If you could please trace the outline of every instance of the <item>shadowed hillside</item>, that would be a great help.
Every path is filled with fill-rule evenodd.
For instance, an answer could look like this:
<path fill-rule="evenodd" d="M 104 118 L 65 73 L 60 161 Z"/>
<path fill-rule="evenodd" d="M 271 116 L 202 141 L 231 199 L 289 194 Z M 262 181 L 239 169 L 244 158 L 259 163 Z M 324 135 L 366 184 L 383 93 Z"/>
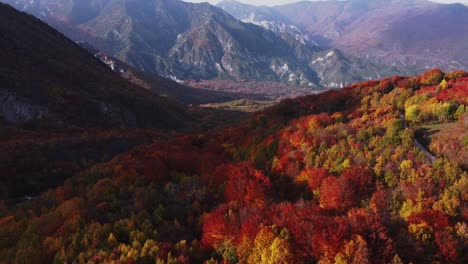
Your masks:
<path fill-rule="evenodd" d="M 173 103 L 146 90 L 131 84 L 114 73 L 101 62 L 79 46 L 55 30 L 30 15 L 18 12 L 9 6 L 1 4 L 0 12 L 0 111 L 2 119 L 5 123 L 18 124 L 33 123 L 38 126 L 78 127 L 149 127 L 164 129 L 182 128 L 189 118 L 185 110 Z"/>

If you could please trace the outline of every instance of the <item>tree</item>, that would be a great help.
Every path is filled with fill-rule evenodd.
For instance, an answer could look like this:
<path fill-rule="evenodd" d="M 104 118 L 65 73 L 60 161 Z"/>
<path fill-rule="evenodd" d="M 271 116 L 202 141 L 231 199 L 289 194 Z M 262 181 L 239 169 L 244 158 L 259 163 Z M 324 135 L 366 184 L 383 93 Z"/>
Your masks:
<path fill-rule="evenodd" d="M 442 231 L 440 232 L 436 232 L 435 237 L 435 241 L 438 248 L 437 256 L 445 263 L 456 263 L 458 257 L 457 248 L 457 242 L 453 235 L 451 234 L 447 231 Z"/>
<path fill-rule="evenodd" d="M 408 217 L 408 222 L 414 224 L 420 224 L 424 223 L 429 226 L 435 230 L 443 230 L 447 227 L 449 226 L 449 220 L 448 216 L 444 213 L 440 211 L 432 210 L 428 209 L 430 210 L 425 210 L 418 212 L 415 213 Z"/>
<path fill-rule="evenodd" d="M 234 213 L 227 205 L 222 205 L 207 215 L 203 223 L 203 228 L 202 243 L 207 246 L 212 248 L 222 244 L 225 241 L 235 241 L 236 236 L 239 232 L 240 225 L 238 222 L 237 216 Z"/>
<path fill-rule="evenodd" d="M 419 106 L 417 105 L 412 105 L 408 107 L 407 107 L 405 111 L 405 119 L 412 122 L 418 122 L 419 120 Z"/>
<path fill-rule="evenodd" d="M 444 78 L 440 83 L 438 87 L 439 89 L 444 90 L 448 88 L 448 84 L 446 80 Z"/>
<path fill-rule="evenodd" d="M 344 250 L 338 254 L 335 258 L 335 264 L 369 264 L 367 243 L 360 235 L 356 235 L 353 239 L 346 244 Z"/>
<path fill-rule="evenodd" d="M 244 203 L 254 205 L 263 205 L 268 196 L 267 193 L 271 188 L 271 181 L 259 171 L 255 169 L 249 164 L 244 162 L 233 165 L 228 165 L 226 172 L 228 176 L 228 179 L 225 185 L 225 197 L 227 202 L 234 201 L 242 202 Z"/>
<path fill-rule="evenodd" d="M 326 169 L 320 168 L 309 168 L 301 171 L 301 173 L 296 177 L 295 182 L 303 182 L 307 183 L 311 190 L 312 191 L 313 191 L 320 187 L 321 184 L 324 178 L 328 177 L 328 172 Z"/>
<path fill-rule="evenodd" d="M 320 217 L 315 220 L 313 227 L 313 234 L 311 238 L 312 250 L 313 255 L 316 259 L 320 259 L 324 257 L 329 259 L 333 259 L 343 248 L 345 241 L 350 240 L 350 227 L 349 223 L 346 218 L 342 217 Z"/>
<path fill-rule="evenodd" d="M 433 69 L 423 73 L 420 77 L 420 83 L 424 85 L 436 85 L 440 83 L 444 77 L 444 73 L 439 69 Z"/>
<path fill-rule="evenodd" d="M 420 222 L 422 223 L 414 224 L 414 223 L 409 225 L 408 228 L 408 232 L 416 239 L 420 241 L 424 244 L 428 244 L 433 235 L 433 229 L 425 222 Z"/>
<path fill-rule="evenodd" d="M 375 178 L 371 170 L 367 168 L 355 166 L 344 171 L 341 176 L 345 181 L 349 182 L 350 188 L 352 188 L 355 193 L 358 200 L 364 199 L 374 191 L 375 187 Z"/>
<path fill-rule="evenodd" d="M 280 263 L 295 263 L 293 255 L 291 251 L 291 246 L 289 242 L 289 236 L 287 230 L 283 229 L 280 233 L 275 226 L 267 227 L 263 226 L 260 230 L 255 239 L 253 248 L 251 253 L 248 258 L 247 263 L 253 263 L 251 264 L 262 263 L 267 263 L 271 264 Z"/>
<path fill-rule="evenodd" d="M 320 189 L 319 203 L 322 208 L 331 209 L 337 209 L 341 208 L 343 204 L 343 200 L 341 194 L 341 190 L 340 181 L 336 178 L 331 176 L 326 178 L 322 181 L 322 183 Z"/>

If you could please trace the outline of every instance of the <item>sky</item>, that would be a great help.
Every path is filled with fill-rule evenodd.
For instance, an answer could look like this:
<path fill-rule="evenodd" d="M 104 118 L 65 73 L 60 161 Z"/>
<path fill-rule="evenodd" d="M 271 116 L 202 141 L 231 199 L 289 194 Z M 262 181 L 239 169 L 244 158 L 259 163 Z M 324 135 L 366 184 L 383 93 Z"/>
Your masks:
<path fill-rule="evenodd" d="M 292 3 L 300 1 L 301 0 L 237 0 L 237 1 L 249 4 L 256 5 L 278 5 L 283 4 Z M 468 4 L 468 0 L 432 0 L 433 2 L 444 3 L 461 3 Z M 196 3 L 202 2 L 206 2 L 215 3 L 220 1 L 218 0 L 185 0 L 183 1 L 192 2 L 198 2 Z"/>

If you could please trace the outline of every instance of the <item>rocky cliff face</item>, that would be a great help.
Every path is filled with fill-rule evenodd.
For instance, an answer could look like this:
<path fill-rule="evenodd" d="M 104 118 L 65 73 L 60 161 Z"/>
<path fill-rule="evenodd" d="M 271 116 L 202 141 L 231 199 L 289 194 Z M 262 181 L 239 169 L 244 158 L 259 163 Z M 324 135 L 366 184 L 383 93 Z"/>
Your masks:
<path fill-rule="evenodd" d="M 339 87 L 343 84 L 364 80 L 368 77 L 379 77 L 370 68 L 368 64 L 362 64 L 331 53 L 332 50 L 321 50 L 307 40 L 308 36 L 304 35 L 283 22 L 262 27 L 251 23 L 243 23 L 219 8 L 206 4 L 193 4 L 175 0 L 143 0 L 139 1 L 127 0 L 73 0 L 60 2 L 49 0 L 7 0 L 17 7 L 40 17 L 73 38 L 86 41 L 107 53 L 143 71 L 158 74 L 175 79 L 243 79 L 263 81 L 281 81 L 303 86 L 318 87 Z M 330 53 L 335 63 L 324 64 L 319 60 Z"/>
<path fill-rule="evenodd" d="M 306 31 L 293 24 L 290 19 L 289 19 L 284 16 L 273 7 L 263 6 L 256 6 L 245 4 L 232 0 L 226 0 L 218 3 L 217 6 L 241 21 L 254 24 L 277 33 L 285 39 L 293 38 L 305 45 L 312 47 L 317 47 L 318 45 Z"/>

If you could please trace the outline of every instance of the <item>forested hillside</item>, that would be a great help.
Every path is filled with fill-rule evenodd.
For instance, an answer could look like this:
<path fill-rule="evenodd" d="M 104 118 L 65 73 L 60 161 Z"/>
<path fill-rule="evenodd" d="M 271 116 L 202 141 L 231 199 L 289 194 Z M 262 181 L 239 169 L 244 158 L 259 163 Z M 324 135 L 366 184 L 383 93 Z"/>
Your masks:
<path fill-rule="evenodd" d="M 202 134 L 181 136 L 171 141 L 161 141 L 138 148 L 72 177 L 61 186 L 13 208 L 0 205 L 0 263 L 40 263 L 44 262 L 69 263 L 381 263 L 468 263 L 468 184 L 467 161 L 468 127 L 468 72 L 444 73 L 436 69 L 417 77 L 396 77 L 352 85 L 343 89 L 284 101 L 278 105 L 260 112 L 243 124 Z"/>
<path fill-rule="evenodd" d="M 40 20 L 0 2 L 0 172 L 0 200 L 5 200 L 9 203 L 35 195 L 55 186 L 63 184 L 64 179 L 99 162 L 108 161 L 118 154 L 128 151 L 134 147 L 158 139 L 170 137 L 173 132 L 200 130 L 224 124 L 229 120 L 238 118 L 236 114 L 202 109 L 191 108 L 176 102 L 175 96 L 184 103 L 210 102 L 227 96 L 223 94 L 193 89 L 179 85 L 169 80 L 155 76 L 148 77 L 133 84 L 121 77 L 89 52 Z M 174 97 L 169 98 L 161 96 L 168 93 Z M 145 81 L 149 87 L 144 89 Z"/>

